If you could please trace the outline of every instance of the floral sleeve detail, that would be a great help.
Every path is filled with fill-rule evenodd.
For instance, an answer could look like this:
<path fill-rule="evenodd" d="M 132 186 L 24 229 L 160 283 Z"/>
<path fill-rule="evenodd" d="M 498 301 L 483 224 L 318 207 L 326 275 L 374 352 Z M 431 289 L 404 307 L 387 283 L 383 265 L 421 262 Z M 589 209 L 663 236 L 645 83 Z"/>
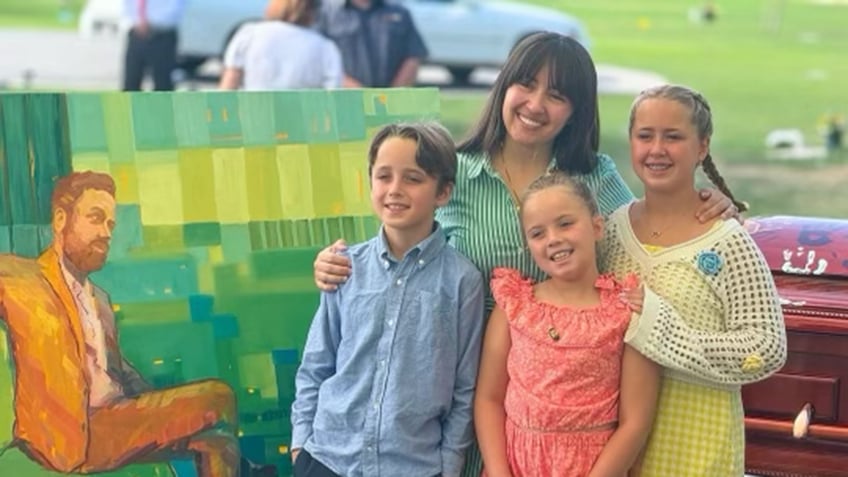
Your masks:
<path fill-rule="evenodd" d="M 528 298 L 532 297 L 532 284 L 530 280 L 523 278 L 520 272 L 514 269 L 498 267 L 494 269 L 491 282 L 491 289 L 493 297 L 497 305 L 506 312 L 506 314 L 509 318 L 516 316 L 522 305 L 529 302 Z"/>

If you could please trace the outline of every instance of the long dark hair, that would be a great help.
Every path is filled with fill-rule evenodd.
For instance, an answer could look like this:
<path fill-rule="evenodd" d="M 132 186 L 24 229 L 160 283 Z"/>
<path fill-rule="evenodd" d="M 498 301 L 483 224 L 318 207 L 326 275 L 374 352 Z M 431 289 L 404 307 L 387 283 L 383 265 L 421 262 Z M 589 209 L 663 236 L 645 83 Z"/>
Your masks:
<path fill-rule="evenodd" d="M 542 32 L 527 36 L 514 47 L 494 85 L 478 122 L 473 128 L 469 136 L 458 145 L 459 152 L 474 154 L 485 153 L 491 157 L 499 151 L 507 134 L 502 112 L 507 89 L 517 83 L 525 84 L 531 82 L 542 66 L 549 65 L 549 85 L 570 100 L 573 112 L 567 123 L 554 139 L 552 150 L 558 169 L 570 173 L 590 173 L 595 167 L 599 141 L 599 119 L 597 99 L 597 75 L 594 64 L 588 52 L 574 39 L 552 32 Z"/>

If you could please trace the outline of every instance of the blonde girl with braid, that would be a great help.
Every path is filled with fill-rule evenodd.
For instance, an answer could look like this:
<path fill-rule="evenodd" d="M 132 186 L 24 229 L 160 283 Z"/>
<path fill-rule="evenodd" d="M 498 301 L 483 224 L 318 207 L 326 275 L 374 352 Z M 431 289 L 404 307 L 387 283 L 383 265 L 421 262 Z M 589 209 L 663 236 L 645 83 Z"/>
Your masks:
<path fill-rule="evenodd" d="M 717 218 L 703 224 L 692 217 L 700 202 L 695 184 L 696 169 L 702 168 L 713 183 L 742 211 L 747 207 L 734 197 L 715 167 L 709 150 L 713 130 L 710 106 L 700 94 L 682 86 L 666 85 L 643 91 L 632 104 L 629 131 L 632 167 L 644 185 L 644 196 L 612 212 L 603 243 L 601 269 L 621 277 L 636 272 L 645 285 L 643 302 L 638 292 L 631 298 L 643 304 L 640 318 L 632 321 L 625 335 L 626 343 L 664 368 L 654 426 L 635 475 L 654 477 L 669 476 L 727 477 L 744 475 L 744 416 L 740 386 L 766 378 L 782 367 L 786 357 L 786 338 L 782 313 L 772 276 L 762 254 L 737 220 Z"/>

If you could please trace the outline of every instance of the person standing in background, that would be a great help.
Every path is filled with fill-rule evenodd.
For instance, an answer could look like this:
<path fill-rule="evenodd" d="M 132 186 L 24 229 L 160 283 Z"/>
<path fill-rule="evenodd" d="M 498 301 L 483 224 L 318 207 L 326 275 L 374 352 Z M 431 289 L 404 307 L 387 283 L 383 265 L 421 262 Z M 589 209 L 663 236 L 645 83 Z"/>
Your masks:
<path fill-rule="evenodd" d="M 318 23 L 319 30 L 335 42 L 341 52 L 344 70 L 343 86 L 355 88 L 370 87 L 402 87 L 414 85 L 421 61 L 427 57 L 428 52 L 407 8 L 380 0 L 328 0 Z"/>
<path fill-rule="evenodd" d="M 246 24 L 239 29 L 230 41 L 224 56 L 224 69 L 219 85 L 220 89 L 270 90 L 308 88 L 339 88 L 342 81 L 342 62 L 340 52 L 333 42 L 310 28 L 320 11 L 320 0 L 269 0 L 265 13 L 265 21 Z"/>
<path fill-rule="evenodd" d="M 124 62 L 123 91 L 140 91 L 145 73 L 151 71 L 155 91 L 170 91 L 174 89 L 173 73 L 176 68 L 176 58 L 178 38 L 178 27 L 185 9 L 186 0 L 124 0 L 124 16 L 131 24 L 127 39 Z"/>

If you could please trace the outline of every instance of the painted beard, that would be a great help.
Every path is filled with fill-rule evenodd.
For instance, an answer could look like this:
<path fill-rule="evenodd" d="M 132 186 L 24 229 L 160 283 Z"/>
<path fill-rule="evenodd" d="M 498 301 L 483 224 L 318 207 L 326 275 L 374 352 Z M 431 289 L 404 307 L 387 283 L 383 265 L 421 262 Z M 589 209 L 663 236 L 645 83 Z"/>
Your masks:
<path fill-rule="evenodd" d="M 64 232 L 64 253 L 68 261 L 78 270 L 85 273 L 93 272 L 101 269 L 105 263 L 108 254 L 109 246 L 108 240 L 99 239 L 93 240 L 88 243 L 83 243 L 72 233 Z M 99 248 L 94 247 L 99 245 Z"/>

